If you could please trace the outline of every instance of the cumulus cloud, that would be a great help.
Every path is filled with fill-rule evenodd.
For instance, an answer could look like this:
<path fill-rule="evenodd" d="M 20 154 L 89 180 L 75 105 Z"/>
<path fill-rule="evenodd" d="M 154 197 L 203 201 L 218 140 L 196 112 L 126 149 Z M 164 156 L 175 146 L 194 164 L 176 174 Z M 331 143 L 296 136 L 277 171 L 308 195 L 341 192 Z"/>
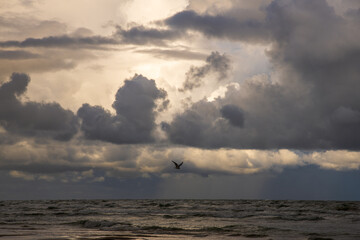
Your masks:
<path fill-rule="evenodd" d="M 228 121 L 220 116 L 220 111 L 215 105 L 204 100 L 203 100 L 196 103 L 189 109 L 182 113 L 175 116 L 171 123 L 162 122 L 162 128 L 167 134 L 171 142 L 179 144 L 204 148 L 215 148 L 224 146 L 226 144 L 230 144 L 230 141 L 225 141 L 228 132 L 223 132 L 221 126 L 227 127 Z"/>
<path fill-rule="evenodd" d="M 230 39 L 234 41 L 246 41 L 251 38 L 260 38 L 272 45 L 267 52 L 274 69 L 275 73 L 264 79 L 251 78 L 241 83 L 238 88 L 229 87 L 224 97 L 209 102 L 202 100 L 184 112 L 176 116 L 171 123 L 164 123 L 163 128 L 167 133 L 170 140 L 174 143 L 206 148 L 217 148 L 224 147 L 265 149 L 282 148 L 307 149 L 360 149 L 359 95 L 357 91 L 360 87 L 358 79 L 360 71 L 356 63 L 360 60 L 360 32 L 356 30 L 357 22 L 351 17 L 336 15 L 334 9 L 328 5 L 326 1 L 287 1 L 275 0 L 264 9 L 266 15 L 260 28 L 258 24 L 242 26 L 238 20 L 228 18 L 223 15 L 199 16 L 193 12 L 182 12 L 166 20 L 169 25 L 177 28 L 192 29 L 213 37 Z M 235 118 L 230 114 L 229 105 L 239 109 L 246 113 L 246 123 L 240 129 L 232 122 Z M 234 26 L 233 35 L 223 27 L 224 21 L 230 26 Z M 255 35 L 249 29 L 263 33 Z M 215 31 L 218 27 L 224 28 L 224 31 Z"/>
<path fill-rule="evenodd" d="M 10 78 L 10 81 L 3 83 L 0 87 L 0 98 L 1 102 L 0 109 L 0 125 L 7 131 L 17 134 L 29 136 L 39 136 L 50 137 L 59 140 L 68 140 L 72 138 L 77 131 L 78 127 L 78 118 L 69 110 L 65 110 L 57 103 L 41 103 L 29 101 L 22 102 L 18 99 L 25 93 L 31 78 L 28 75 L 20 73 L 13 73 Z"/>
<path fill-rule="evenodd" d="M 360 169 L 360 154 L 359 152 L 343 150 L 334 151 L 333 149 L 328 151 L 320 152 L 314 152 L 304 155 L 304 161 L 309 164 L 315 164 L 325 169 L 342 170 L 353 170 Z"/>
<path fill-rule="evenodd" d="M 108 142 L 123 144 L 152 142 L 154 139 L 152 134 L 155 127 L 155 121 L 157 100 L 164 100 L 160 107 L 161 110 L 166 107 L 168 103 L 166 99 L 167 93 L 162 89 L 158 89 L 154 80 L 150 80 L 140 75 L 135 75 L 132 79 L 126 80 L 123 86 L 117 91 L 114 102 L 112 106 L 116 112 L 115 116 L 100 106 L 92 106 L 85 104 L 79 109 L 77 114 L 82 120 L 81 128 L 87 138 L 97 140 L 110 141 Z"/>
<path fill-rule="evenodd" d="M 209 73 L 214 72 L 218 75 L 217 81 L 224 80 L 227 76 L 228 72 L 230 68 L 230 61 L 228 57 L 224 54 L 221 55 L 219 52 L 212 52 L 206 59 L 206 64 L 200 67 L 192 66 L 186 74 L 186 79 L 182 88 L 178 91 L 186 91 L 194 89 L 192 88 L 197 88 L 201 86 L 203 82 L 202 81 Z"/>
<path fill-rule="evenodd" d="M 244 126 L 244 114 L 241 109 L 234 105 L 230 105 L 230 104 L 228 105 L 224 105 L 220 110 L 222 117 L 228 119 L 228 120 L 233 126 L 242 127 Z"/>

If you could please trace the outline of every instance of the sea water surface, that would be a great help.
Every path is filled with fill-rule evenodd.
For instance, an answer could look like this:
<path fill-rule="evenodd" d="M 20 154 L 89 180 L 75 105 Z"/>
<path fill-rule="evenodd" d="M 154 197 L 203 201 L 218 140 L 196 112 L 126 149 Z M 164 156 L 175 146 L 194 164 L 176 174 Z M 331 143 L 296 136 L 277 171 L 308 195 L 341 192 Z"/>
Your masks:
<path fill-rule="evenodd" d="M 106 240 L 125 239 L 314 239 L 360 239 L 360 202 L 316 201 L 285 201 L 263 200 L 49 200 L 43 201 L 36 200 L 32 201 L 0 201 L 0 239 L 44 239 L 64 240 L 77 239 L 81 240 L 96 239 Z"/>

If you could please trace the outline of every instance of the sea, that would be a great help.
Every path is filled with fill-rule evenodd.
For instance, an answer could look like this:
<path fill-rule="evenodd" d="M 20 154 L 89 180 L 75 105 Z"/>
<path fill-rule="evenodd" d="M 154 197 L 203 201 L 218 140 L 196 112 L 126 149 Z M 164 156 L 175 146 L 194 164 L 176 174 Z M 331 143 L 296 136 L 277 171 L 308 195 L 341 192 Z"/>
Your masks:
<path fill-rule="evenodd" d="M 19 240 L 37 239 L 46 240 L 87 240 L 158 239 L 292 239 L 307 239 L 311 240 L 340 239 L 360 239 L 360 202 L 322 201 L 255 200 L 188 200 L 60 200 L 0 201 L 0 239 Z"/>

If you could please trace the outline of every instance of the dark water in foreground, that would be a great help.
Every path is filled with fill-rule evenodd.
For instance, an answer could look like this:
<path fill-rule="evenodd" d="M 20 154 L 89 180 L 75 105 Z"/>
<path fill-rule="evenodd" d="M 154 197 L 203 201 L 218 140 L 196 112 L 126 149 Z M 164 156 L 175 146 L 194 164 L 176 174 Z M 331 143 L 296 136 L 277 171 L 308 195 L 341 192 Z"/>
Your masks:
<path fill-rule="evenodd" d="M 49 201 L 0 201 L 0 239 L 56 239 L 60 240 L 80 239 L 84 240 L 91 239 L 113 240 L 118 239 L 256 239 L 360 239 L 360 202 L 312 201 L 281 201 L 259 200 L 53 200 Z"/>

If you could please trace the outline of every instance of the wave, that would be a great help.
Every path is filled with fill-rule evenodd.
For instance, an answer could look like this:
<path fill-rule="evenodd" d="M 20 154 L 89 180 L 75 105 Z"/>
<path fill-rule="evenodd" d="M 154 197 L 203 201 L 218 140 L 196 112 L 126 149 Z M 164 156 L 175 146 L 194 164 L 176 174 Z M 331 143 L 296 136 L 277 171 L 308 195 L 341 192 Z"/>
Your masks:
<path fill-rule="evenodd" d="M 9 232 L 13 229 L 20 231 L 25 231 L 30 234 L 44 232 L 52 225 L 50 229 L 66 229 L 74 234 L 78 232 L 93 232 L 100 235 L 104 232 L 110 236 L 117 233 L 145 235 L 153 236 L 177 235 L 196 237 L 216 236 L 220 239 L 224 236 L 255 238 L 287 239 L 291 238 L 316 239 L 336 238 L 359 239 L 360 233 L 358 226 L 360 219 L 360 202 L 320 201 L 284 201 L 250 200 L 68 200 L 70 201 L 61 200 L 57 201 L 0 201 L 0 232 Z M 40 235 L 38 239 L 47 239 Z"/>
<path fill-rule="evenodd" d="M 143 226 L 139 228 L 139 230 L 154 231 L 170 232 L 179 231 L 185 231 L 187 230 L 182 228 L 176 227 L 169 227 L 153 225 L 154 226 Z"/>
<path fill-rule="evenodd" d="M 276 216 L 271 218 L 274 220 L 292 221 L 320 221 L 325 219 L 325 218 L 318 216 L 308 216 L 298 215 L 294 215 L 292 216 Z"/>
<path fill-rule="evenodd" d="M 170 214 L 166 214 L 162 216 L 164 217 L 162 218 L 167 219 L 184 219 L 189 218 L 192 216 L 180 214 L 176 214 L 168 215 Z"/>
<path fill-rule="evenodd" d="M 340 204 L 339 204 L 334 208 L 338 211 L 359 211 L 358 205 L 357 207 L 354 203 L 342 203 Z"/>
<path fill-rule="evenodd" d="M 100 221 L 92 220 L 81 220 L 77 221 L 68 223 L 65 224 L 73 225 L 77 225 L 86 228 L 98 228 L 100 229 L 114 226 L 115 225 L 119 223 L 105 220 L 98 220 Z"/>

